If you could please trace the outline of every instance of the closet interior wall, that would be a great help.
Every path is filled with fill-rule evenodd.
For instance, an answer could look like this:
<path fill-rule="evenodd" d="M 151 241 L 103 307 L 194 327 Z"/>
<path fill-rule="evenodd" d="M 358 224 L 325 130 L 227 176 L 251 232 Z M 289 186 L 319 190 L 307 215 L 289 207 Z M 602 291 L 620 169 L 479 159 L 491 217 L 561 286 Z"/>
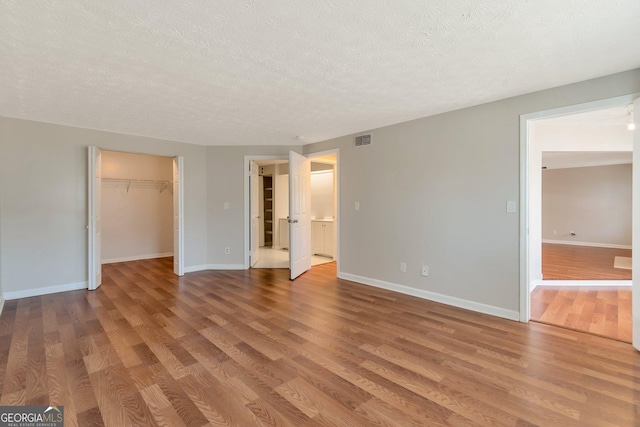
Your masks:
<path fill-rule="evenodd" d="M 102 158 L 102 237 L 102 264 L 108 263 L 173 256 L 173 235 L 172 231 L 173 213 L 172 174 L 172 158 L 156 156 L 109 151 L 102 151 Z"/>

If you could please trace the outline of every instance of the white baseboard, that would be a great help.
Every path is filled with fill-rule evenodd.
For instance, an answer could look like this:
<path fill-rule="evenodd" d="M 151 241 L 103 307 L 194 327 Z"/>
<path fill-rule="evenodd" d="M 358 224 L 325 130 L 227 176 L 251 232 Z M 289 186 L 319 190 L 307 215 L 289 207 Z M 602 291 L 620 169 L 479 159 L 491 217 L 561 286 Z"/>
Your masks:
<path fill-rule="evenodd" d="M 622 287 L 620 286 L 628 287 L 632 287 L 632 280 L 538 280 L 531 282 L 530 290 L 533 291 L 537 286 L 572 287 Z"/>
<path fill-rule="evenodd" d="M 452 306 L 495 316 L 515 321 L 519 321 L 519 312 L 459 298 L 397 284 L 360 276 L 341 272 L 337 274 L 339 278 L 393 291 Z"/>
<path fill-rule="evenodd" d="M 77 283 L 73 283 L 61 285 L 52 286 L 41 288 L 30 289 L 17 291 L 5 292 L 3 296 L 5 300 L 10 300 L 29 297 L 38 296 L 62 292 L 76 290 L 87 289 L 87 282 L 79 282 Z"/>
<path fill-rule="evenodd" d="M 623 249 L 632 249 L 632 246 L 628 245 L 624 245 L 603 243 L 582 242 L 576 241 L 566 241 L 558 240 L 542 239 L 542 243 L 556 244 L 567 245 L 581 246 L 598 247 L 608 248 Z"/>
<path fill-rule="evenodd" d="M 166 253 L 159 253 L 153 254 L 139 255 L 127 257 L 107 259 L 102 260 L 102 264 L 106 264 L 131 261 L 151 259 L 168 257 L 173 256 L 173 252 Z"/>
<path fill-rule="evenodd" d="M 0 297 L 0 314 L 1 316 L 4 307 L 4 303 L 5 301 L 3 297 L 1 295 Z"/>
<path fill-rule="evenodd" d="M 205 265 L 200 265 L 185 267 L 184 272 L 189 273 L 208 270 L 243 270 L 247 268 L 242 264 L 203 264 Z"/>

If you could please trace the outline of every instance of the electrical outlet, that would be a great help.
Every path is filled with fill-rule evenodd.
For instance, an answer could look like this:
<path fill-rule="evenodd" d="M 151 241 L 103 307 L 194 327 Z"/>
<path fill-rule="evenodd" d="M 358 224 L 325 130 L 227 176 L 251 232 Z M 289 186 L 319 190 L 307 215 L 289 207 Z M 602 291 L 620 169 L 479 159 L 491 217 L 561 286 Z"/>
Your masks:
<path fill-rule="evenodd" d="M 225 247 L 225 248 L 224 250 L 225 254 L 230 254 L 230 247 Z"/>
<path fill-rule="evenodd" d="M 406 272 L 407 270 L 407 266 L 405 262 L 401 262 L 400 265 L 400 271 L 402 272 Z"/>
<path fill-rule="evenodd" d="M 429 272 L 429 267 L 425 265 L 422 266 L 421 275 L 424 276 L 428 276 Z"/>
<path fill-rule="evenodd" d="M 358 202 L 356 201 L 354 205 L 354 210 L 359 211 L 360 209 L 360 202 Z"/>
<path fill-rule="evenodd" d="M 229 202 L 224 202 L 224 206 L 223 204 L 225 210 L 228 210 L 230 206 Z"/>
<path fill-rule="evenodd" d="M 553 231 L 553 235 L 556 236 L 557 236 L 558 232 L 557 234 L 557 230 L 554 229 Z"/>

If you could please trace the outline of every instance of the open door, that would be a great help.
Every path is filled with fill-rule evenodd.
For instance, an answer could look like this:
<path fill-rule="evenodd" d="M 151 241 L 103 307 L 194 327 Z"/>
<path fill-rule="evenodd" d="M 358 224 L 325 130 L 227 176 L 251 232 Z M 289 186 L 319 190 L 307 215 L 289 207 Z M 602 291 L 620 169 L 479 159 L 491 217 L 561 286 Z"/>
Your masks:
<path fill-rule="evenodd" d="M 311 217 L 310 213 L 311 201 L 311 189 L 310 185 L 311 167 L 311 161 L 305 157 L 293 152 L 289 152 L 289 211 L 290 243 L 289 248 L 290 260 L 290 279 L 293 280 L 300 275 L 311 268 Z"/>
<path fill-rule="evenodd" d="M 101 284 L 101 202 L 101 150 L 91 145 L 88 149 L 88 222 L 87 226 L 88 232 L 88 290 L 96 290 Z"/>
<path fill-rule="evenodd" d="M 250 168 L 251 177 L 250 188 L 251 222 L 251 234 L 250 265 L 253 267 L 259 261 L 260 223 L 260 216 L 259 183 L 259 165 L 254 161 L 250 161 Z"/>
<path fill-rule="evenodd" d="M 173 244 L 174 274 L 180 276 L 184 276 L 184 254 L 183 225 L 183 165 L 183 156 L 178 156 L 173 158 L 173 214 L 174 218 L 173 229 L 174 227 Z"/>
<path fill-rule="evenodd" d="M 640 98 L 633 101 L 633 116 L 635 127 L 633 139 L 632 198 L 632 246 L 633 250 L 632 257 L 632 344 L 638 350 L 640 350 L 640 253 L 635 252 L 640 248 L 640 124 L 638 118 L 640 115 Z"/>

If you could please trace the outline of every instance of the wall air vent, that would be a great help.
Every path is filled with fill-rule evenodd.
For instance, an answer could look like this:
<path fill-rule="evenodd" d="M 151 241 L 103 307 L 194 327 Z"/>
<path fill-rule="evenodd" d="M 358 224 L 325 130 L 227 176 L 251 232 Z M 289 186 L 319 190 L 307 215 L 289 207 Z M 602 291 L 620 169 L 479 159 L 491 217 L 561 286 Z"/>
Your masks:
<path fill-rule="evenodd" d="M 354 145 L 355 147 L 359 147 L 371 145 L 372 139 L 372 135 L 370 134 L 366 134 L 364 135 L 360 135 L 355 137 L 354 141 Z"/>

